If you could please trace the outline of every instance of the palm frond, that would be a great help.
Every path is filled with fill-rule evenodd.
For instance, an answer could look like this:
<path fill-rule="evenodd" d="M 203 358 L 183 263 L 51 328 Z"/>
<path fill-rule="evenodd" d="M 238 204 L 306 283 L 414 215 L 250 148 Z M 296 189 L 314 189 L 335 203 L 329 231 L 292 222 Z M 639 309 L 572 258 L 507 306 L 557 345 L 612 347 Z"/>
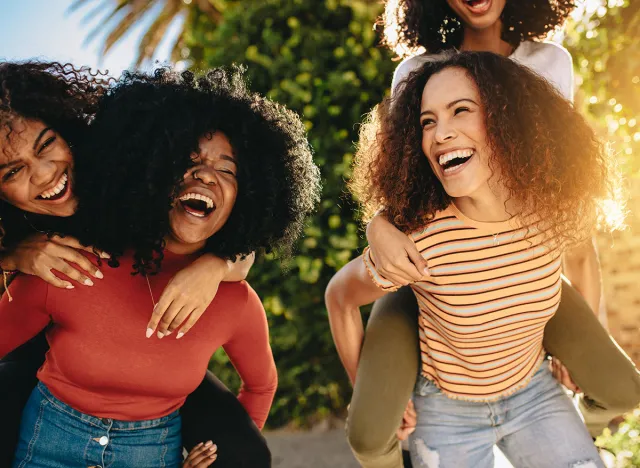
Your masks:
<path fill-rule="evenodd" d="M 181 12 L 182 8 L 181 2 L 167 2 L 162 10 L 149 27 L 140 42 L 136 59 L 135 66 L 137 67 L 145 61 L 153 56 L 159 44 L 162 40 L 168 28 L 171 24 Z"/>

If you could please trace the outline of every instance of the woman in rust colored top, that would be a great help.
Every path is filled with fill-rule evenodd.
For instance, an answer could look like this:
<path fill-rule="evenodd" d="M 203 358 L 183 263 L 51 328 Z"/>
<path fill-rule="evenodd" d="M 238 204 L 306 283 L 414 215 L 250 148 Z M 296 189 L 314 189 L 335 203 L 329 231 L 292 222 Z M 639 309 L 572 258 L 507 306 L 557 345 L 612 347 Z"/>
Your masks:
<path fill-rule="evenodd" d="M 110 268 L 103 268 L 104 278 L 92 288 L 56 289 L 32 277 L 18 277 L 10 287 L 14 302 L 5 297 L 0 305 L 2 356 L 53 321 L 46 335 L 51 348 L 38 375 L 40 381 L 24 412 L 15 466 L 61 466 L 177 466 L 181 463 L 180 418 L 178 411 L 187 395 L 199 385 L 212 353 L 222 345 L 244 381 L 238 398 L 259 427 L 264 423 L 275 391 L 276 374 L 269 346 L 266 318 L 258 297 L 246 283 L 222 284 L 212 305 L 186 336 L 179 332 L 162 337 L 140 333 L 156 298 L 173 273 L 205 251 L 229 260 L 258 250 L 287 248 L 299 234 L 304 217 L 316 205 L 319 173 L 313 164 L 302 124 L 295 114 L 246 90 L 240 70 L 215 70 L 202 77 L 160 70 L 153 76 L 127 73 L 101 102 L 96 117 L 72 167 L 79 206 L 64 232 L 111 254 Z M 180 325 L 181 311 L 175 319 Z"/>

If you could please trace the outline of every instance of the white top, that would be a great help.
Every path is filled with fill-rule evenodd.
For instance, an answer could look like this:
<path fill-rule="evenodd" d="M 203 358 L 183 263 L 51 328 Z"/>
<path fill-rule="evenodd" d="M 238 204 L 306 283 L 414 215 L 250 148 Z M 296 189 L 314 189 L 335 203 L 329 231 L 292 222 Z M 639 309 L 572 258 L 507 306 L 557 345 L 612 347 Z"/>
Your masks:
<path fill-rule="evenodd" d="M 573 102 L 573 74 L 572 57 L 566 49 L 554 42 L 543 42 L 523 41 L 509 57 L 516 62 L 533 70 L 554 85 L 566 99 Z M 402 61 L 395 71 L 392 82 L 392 90 L 414 70 L 428 61 L 438 59 L 439 54 L 423 54 L 408 58 Z"/>

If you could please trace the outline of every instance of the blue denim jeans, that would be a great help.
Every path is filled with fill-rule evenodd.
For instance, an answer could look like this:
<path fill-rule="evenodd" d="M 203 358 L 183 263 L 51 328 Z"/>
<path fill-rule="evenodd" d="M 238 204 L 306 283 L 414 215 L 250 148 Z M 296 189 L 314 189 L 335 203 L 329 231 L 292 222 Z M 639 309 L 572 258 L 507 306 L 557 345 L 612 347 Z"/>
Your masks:
<path fill-rule="evenodd" d="M 571 401 L 551 374 L 545 361 L 526 387 L 511 395 L 493 402 L 482 403 L 451 399 L 443 394 L 430 380 L 420 376 L 414 394 L 414 402 L 418 417 L 417 429 L 410 437 L 410 451 L 414 468 L 494 468 L 493 446 L 497 445 L 515 468 L 605 468 L 588 432 Z"/>
<path fill-rule="evenodd" d="M 20 437 L 13 464 L 14 468 L 34 467 L 43 468 L 87 467 L 116 468 L 139 468 L 180 467 L 182 463 L 181 420 L 178 411 L 159 419 L 142 421 L 120 421 L 104 418 L 99 418 L 84 414 L 67 405 L 52 395 L 44 384 L 39 383 L 31 395 L 24 410 L 20 428 Z"/>

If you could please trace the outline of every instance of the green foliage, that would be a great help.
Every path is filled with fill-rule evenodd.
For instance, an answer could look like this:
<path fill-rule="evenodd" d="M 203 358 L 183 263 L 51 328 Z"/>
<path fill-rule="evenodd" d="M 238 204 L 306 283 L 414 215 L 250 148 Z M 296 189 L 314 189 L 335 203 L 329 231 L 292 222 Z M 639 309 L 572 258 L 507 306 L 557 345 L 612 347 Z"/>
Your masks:
<path fill-rule="evenodd" d="M 609 451 L 616 456 L 615 468 L 631 468 L 640 466 L 640 409 L 636 409 L 633 413 L 629 413 L 624 421 L 620 426 L 617 432 L 612 435 L 610 429 L 605 429 L 602 435 L 596 439 L 596 445 Z"/>
<path fill-rule="evenodd" d="M 589 1 L 588 7 L 581 11 L 578 20 L 572 23 L 568 29 L 565 44 L 573 56 L 577 77 L 578 90 L 576 102 L 583 113 L 605 138 L 611 141 L 614 150 L 628 173 L 637 176 L 640 169 L 640 96 L 640 2 L 627 0 Z"/>
<path fill-rule="evenodd" d="M 352 201 L 346 193 L 344 181 L 348 173 L 354 151 L 353 142 L 357 140 L 357 123 L 387 92 L 395 65 L 389 53 L 380 47 L 372 26 L 380 11 L 380 5 L 352 0 L 262 0 L 252 1 L 224 2 L 224 20 L 215 26 L 203 14 L 190 25 L 187 40 L 194 68 L 201 68 L 238 63 L 246 63 L 252 89 L 288 106 L 303 117 L 315 155 L 315 161 L 321 167 L 324 187 L 323 200 L 316 215 L 309 222 L 295 257 L 283 263 L 271 258 L 260 259 L 253 268 L 249 280 L 262 299 L 268 313 L 273 351 L 279 371 L 279 385 L 269 422 L 276 426 L 290 422 L 307 423 L 333 412 L 343 410 L 351 390 L 333 345 L 323 300 L 324 289 L 332 275 L 355 255 L 364 244 Z M 216 374 L 232 387 L 237 384 L 237 378 L 223 353 L 218 353 L 212 365 Z"/>

